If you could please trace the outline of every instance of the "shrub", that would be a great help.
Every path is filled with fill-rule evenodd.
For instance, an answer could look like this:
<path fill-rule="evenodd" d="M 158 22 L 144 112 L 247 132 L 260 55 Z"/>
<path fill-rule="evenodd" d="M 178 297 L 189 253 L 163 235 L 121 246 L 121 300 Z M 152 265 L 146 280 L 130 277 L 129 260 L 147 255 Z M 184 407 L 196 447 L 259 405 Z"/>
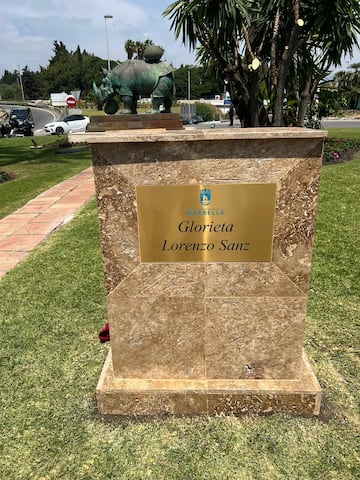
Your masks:
<path fill-rule="evenodd" d="M 212 121 L 214 118 L 215 113 L 216 109 L 215 107 L 209 104 L 200 102 L 196 102 L 195 104 L 196 110 L 196 114 L 202 117 L 204 121 Z"/>
<path fill-rule="evenodd" d="M 10 176 L 7 172 L 3 171 L 0 171 L 0 183 L 3 183 L 9 180 L 10 180 L 11 177 Z"/>

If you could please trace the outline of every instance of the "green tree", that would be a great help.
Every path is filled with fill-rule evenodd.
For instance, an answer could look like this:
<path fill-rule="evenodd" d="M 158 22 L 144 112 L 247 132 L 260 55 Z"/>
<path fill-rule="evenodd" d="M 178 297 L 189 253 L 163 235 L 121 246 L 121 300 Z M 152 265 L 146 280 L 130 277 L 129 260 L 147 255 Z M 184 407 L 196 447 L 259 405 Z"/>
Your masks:
<path fill-rule="evenodd" d="M 12 72 L 5 70 L 3 75 L 0 81 L 1 84 L 5 84 L 10 85 L 17 82 L 18 77 L 18 73 L 16 71 Z"/>
<path fill-rule="evenodd" d="M 106 67 L 106 61 L 88 53 L 84 50 L 82 52 L 79 45 L 74 52 L 68 50 L 62 42 L 54 41 L 53 56 L 50 58 L 48 67 L 42 70 L 42 75 L 45 83 L 46 83 L 48 95 L 53 92 L 69 92 L 73 90 L 80 90 L 83 97 L 86 97 L 92 89 L 92 83 L 94 80 L 99 83 L 101 82 L 101 67 Z"/>
<path fill-rule="evenodd" d="M 46 91 L 44 83 L 40 72 L 31 72 L 26 65 L 21 74 L 22 76 L 21 80 L 23 85 L 24 95 L 27 100 L 42 98 L 44 97 Z M 10 72 L 6 69 L 3 76 L 0 80 L 0 93 L 3 100 L 13 100 L 22 101 L 22 94 L 20 84 L 20 80 L 19 71 Z"/>
<path fill-rule="evenodd" d="M 66 58 L 69 57 L 70 53 L 67 49 L 65 45 L 61 40 L 60 42 L 56 40 L 53 43 L 53 55 L 50 59 L 49 62 L 49 66 L 51 66 L 62 61 Z"/>
<path fill-rule="evenodd" d="M 43 73 L 45 80 L 51 89 L 48 93 L 67 91 L 74 89 L 74 85 L 72 84 L 71 79 L 75 62 L 73 60 L 71 52 L 68 51 L 63 42 L 55 40 L 53 44 L 53 56 L 50 58 L 48 68 L 45 69 Z"/>
<path fill-rule="evenodd" d="M 347 106 L 347 101 L 346 97 L 343 92 L 339 91 L 331 82 L 326 82 L 320 86 L 319 95 L 319 110 L 320 117 L 337 116 L 341 115 Z"/>
<path fill-rule="evenodd" d="M 11 84 L 0 83 L 0 98 L 3 100 L 21 100 L 21 93 L 19 88 L 15 83 Z"/>
<path fill-rule="evenodd" d="M 330 85 L 331 86 L 347 98 L 347 107 L 350 109 L 355 109 L 360 108 L 360 63 L 354 63 L 349 66 L 350 69 L 346 71 L 340 71 L 336 73 L 333 80 Z"/>
<path fill-rule="evenodd" d="M 202 67 L 183 65 L 178 69 L 174 69 L 175 82 L 176 88 L 176 98 L 188 98 L 188 94 L 189 70 L 190 72 L 190 85 L 191 91 L 190 93 L 191 99 L 196 99 L 214 97 L 214 95 L 223 93 L 224 88 L 222 80 L 218 78 L 214 72 Z"/>
<path fill-rule="evenodd" d="M 53 43 L 53 55 L 49 60 L 48 67 L 40 67 L 40 71 L 34 72 L 25 67 L 22 73 L 22 80 L 26 100 L 44 98 L 48 98 L 50 93 L 63 91 L 68 92 L 75 90 L 80 90 L 83 98 L 86 98 L 92 91 L 92 84 L 94 80 L 100 84 L 102 77 L 101 67 L 106 67 L 107 61 L 81 50 L 79 44 L 74 52 L 68 50 L 63 42 L 55 40 Z M 0 79 L 0 94 L 3 99 L 12 100 L 21 100 L 21 93 L 19 81 L 19 71 L 12 72 L 5 70 L 3 75 Z"/>
<path fill-rule="evenodd" d="M 358 45 L 356 36 L 360 31 L 360 3 L 356 0 L 319 0 L 315 3 L 309 0 L 223 0 L 177 0 L 167 7 L 163 14 L 170 18 L 175 37 L 179 38 L 192 49 L 197 48 L 197 59 L 204 65 L 210 65 L 222 79 L 228 81 L 228 87 L 234 106 L 243 125 L 248 127 L 270 124 L 277 126 L 288 124 L 303 124 L 307 105 L 314 96 L 320 80 L 326 76 L 330 67 L 339 64 L 343 53 L 352 53 L 353 45 Z"/>
<path fill-rule="evenodd" d="M 143 60 L 143 55 L 145 48 L 149 45 L 153 45 L 153 41 L 150 39 L 148 39 L 143 42 L 139 41 L 135 41 L 131 39 L 127 39 L 124 46 L 127 54 L 127 58 L 128 60 L 132 59 L 135 54 L 135 59 L 142 60 Z"/>
<path fill-rule="evenodd" d="M 136 45 L 134 41 L 130 39 L 128 39 L 125 43 L 124 47 L 127 54 L 127 59 L 130 60 L 131 60 L 133 56 L 136 49 Z"/>
<path fill-rule="evenodd" d="M 22 73 L 22 80 L 24 92 L 24 95 L 27 100 L 33 100 L 37 99 L 42 98 L 46 95 L 46 90 L 41 74 L 38 72 L 33 72 L 29 70 L 26 65 Z"/>

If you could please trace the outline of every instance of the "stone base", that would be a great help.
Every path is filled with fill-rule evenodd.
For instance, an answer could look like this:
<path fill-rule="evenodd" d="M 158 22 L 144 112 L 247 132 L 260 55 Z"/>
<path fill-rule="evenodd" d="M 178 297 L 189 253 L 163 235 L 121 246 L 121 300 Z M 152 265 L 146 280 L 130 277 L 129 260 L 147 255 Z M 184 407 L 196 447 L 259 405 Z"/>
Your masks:
<path fill-rule="evenodd" d="M 89 124 L 87 127 L 87 132 L 99 132 L 124 130 L 151 129 L 182 130 L 183 126 L 179 114 L 153 113 L 155 114 L 127 114 L 98 116 L 92 116 Z"/>
<path fill-rule="evenodd" d="M 321 389 L 304 353 L 303 358 L 302 372 L 299 380 L 267 380 L 249 379 L 245 380 L 225 379 L 117 379 L 113 377 L 112 357 L 110 350 L 97 386 L 96 396 L 100 415 L 104 417 L 119 416 L 141 417 L 161 415 L 212 415 L 221 413 L 239 415 L 250 413 L 260 414 L 287 413 L 295 415 L 314 416 L 319 415 L 321 398 Z"/>

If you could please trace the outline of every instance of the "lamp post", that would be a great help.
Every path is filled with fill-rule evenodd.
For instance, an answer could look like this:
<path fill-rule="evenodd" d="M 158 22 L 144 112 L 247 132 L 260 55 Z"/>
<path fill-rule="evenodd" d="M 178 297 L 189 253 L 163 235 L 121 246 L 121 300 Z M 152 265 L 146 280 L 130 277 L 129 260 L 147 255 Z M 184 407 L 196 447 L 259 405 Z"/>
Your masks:
<path fill-rule="evenodd" d="M 104 15 L 105 27 L 106 46 L 107 52 L 107 60 L 108 68 L 109 72 L 111 68 L 110 62 L 109 49 L 108 37 L 107 26 L 107 19 L 110 19 L 114 17 L 111 15 Z"/>
<path fill-rule="evenodd" d="M 190 103 L 191 99 L 191 73 L 189 68 L 188 71 L 188 110 L 189 122 L 191 118 L 191 107 Z"/>
<path fill-rule="evenodd" d="M 20 66 L 19 67 L 19 80 L 21 92 L 22 98 L 23 103 L 25 100 L 24 90 L 23 85 L 22 76 Z"/>
<path fill-rule="evenodd" d="M 228 80 L 224 80 L 224 100 L 226 100 L 226 96 L 227 90 Z"/>

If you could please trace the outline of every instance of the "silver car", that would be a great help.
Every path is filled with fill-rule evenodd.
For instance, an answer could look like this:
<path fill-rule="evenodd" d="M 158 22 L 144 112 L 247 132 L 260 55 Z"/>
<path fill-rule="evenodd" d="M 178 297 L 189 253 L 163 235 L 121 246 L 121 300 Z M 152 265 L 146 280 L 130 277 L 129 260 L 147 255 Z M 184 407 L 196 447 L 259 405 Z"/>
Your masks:
<path fill-rule="evenodd" d="M 73 114 L 69 115 L 60 117 L 58 121 L 52 122 L 45 125 L 44 128 L 45 132 L 53 134 L 58 134 L 58 135 L 72 132 L 85 131 L 87 126 L 90 121 L 89 117 L 79 114 Z"/>

